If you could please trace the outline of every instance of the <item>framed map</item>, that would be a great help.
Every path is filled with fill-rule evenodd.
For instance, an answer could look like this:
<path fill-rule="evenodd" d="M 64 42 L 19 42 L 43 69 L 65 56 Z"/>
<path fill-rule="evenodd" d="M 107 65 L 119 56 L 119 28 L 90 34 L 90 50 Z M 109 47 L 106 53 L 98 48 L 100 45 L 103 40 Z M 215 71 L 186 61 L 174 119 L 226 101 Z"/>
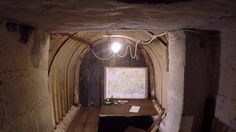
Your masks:
<path fill-rule="evenodd" d="M 128 99 L 143 99 L 147 98 L 148 74 L 147 69 L 147 67 L 105 67 L 105 79 L 104 97 L 105 99 L 109 98 Z"/>

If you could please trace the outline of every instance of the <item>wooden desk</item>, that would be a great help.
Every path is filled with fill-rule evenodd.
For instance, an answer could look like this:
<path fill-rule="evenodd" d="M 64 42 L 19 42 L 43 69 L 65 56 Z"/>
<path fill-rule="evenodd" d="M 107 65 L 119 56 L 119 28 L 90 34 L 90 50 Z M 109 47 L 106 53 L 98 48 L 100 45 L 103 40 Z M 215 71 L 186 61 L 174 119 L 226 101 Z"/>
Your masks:
<path fill-rule="evenodd" d="M 105 105 L 103 104 L 100 109 L 99 117 L 104 117 L 121 116 L 125 117 L 142 116 L 148 116 L 157 115 L 158 113 L 154 107 L 151 101 L 152 100 L 142 99 L 129 99 L 127 104 L 123 105 Z M 140 106 L 139 112 L 137 113 L 133 113 L 129 112 L 130 109 L 132 105 L 139 106 Z"/>

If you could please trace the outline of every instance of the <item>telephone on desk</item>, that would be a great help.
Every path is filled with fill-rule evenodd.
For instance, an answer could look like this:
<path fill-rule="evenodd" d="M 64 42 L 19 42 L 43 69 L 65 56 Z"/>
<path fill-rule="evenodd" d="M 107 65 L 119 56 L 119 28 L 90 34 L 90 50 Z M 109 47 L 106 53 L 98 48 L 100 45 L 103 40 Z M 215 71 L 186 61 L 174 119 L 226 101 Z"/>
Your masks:
<path fill-rule="evenodd" d="M 108 98 L 104 100 L 104 104 L 109 105 L 124 105 L 128 103 L 128 100 L 124 100 L 112 99 L 111 99 Z"/>

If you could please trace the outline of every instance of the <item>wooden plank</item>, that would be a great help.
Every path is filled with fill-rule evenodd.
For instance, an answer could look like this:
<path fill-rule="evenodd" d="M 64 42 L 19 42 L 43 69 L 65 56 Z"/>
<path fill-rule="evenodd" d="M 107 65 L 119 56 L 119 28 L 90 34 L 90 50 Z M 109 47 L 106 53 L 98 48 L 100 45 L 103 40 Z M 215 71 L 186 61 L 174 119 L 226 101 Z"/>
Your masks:
<path fill-rule="evenodd" d="M 146 50 L 142 49 L 141 51 L 144 57 L 148 67 L 149 75 L 149 80 L 148 78 L 149 82 L 149 90 L 151 90 L 151 93 L 149 93 L 152 99 L 156 99 L 156 90 L 155 81 L 155 77 L 154 73 L 155 73 L 153 65 L 153 61 L 152 63 L 151 59 Z"/>
<path fill-rule="evenodd" d="M 55 97 L 56 111 L 57 111 L 56 114 L 56 123 L 59 123 L 60 119 L 60 109 L 59 105 L 60 101 L 59 103 L 59 95 L 60 97 L 59 93 L 59 89 L 58 91 L 59 87 L 59 83 L 58 76 L 59 75 L 58 71 L 59 73 L 58 66 L 55 71 L 55 79 L 54 77 L 55 81 L 55 86 L 56 92 L 55 90 L 56 97 Z"/>
<path fill-rule="evenodd" d="M 68 128 L 66 132 L 97 132 L 98 128 L 98 122 L 99 120 L 98 115 L 99 111 L 99 107 L 93 107 L 89 106 L 91 107 L 81 107 L 78 113 Z"/>
<path fill-rule="evenodd" d="M 89 52 L 87 57 L 86 72 L 87 76 L 86 80 L 87 82 L 86 86 L 88 91 L 88 105 L 94 105 L 99 106 L 100 104 L 100 94 L 101 90 L 100 83 L 100 73 L 101 75 L 100 68 L 100 60 L 99 60 L 90 52 Z M 95 48 L 95 53 L 97 49 L 98 50 L 100 49 Z"/>

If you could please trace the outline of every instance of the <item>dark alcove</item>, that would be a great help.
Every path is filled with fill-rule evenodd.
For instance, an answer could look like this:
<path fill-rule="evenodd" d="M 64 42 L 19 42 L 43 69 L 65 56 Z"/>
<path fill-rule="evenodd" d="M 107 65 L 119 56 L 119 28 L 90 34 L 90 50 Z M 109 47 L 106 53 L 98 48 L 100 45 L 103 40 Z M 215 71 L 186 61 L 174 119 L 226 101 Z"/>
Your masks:
<path fill-rule="evenodd" d="M 79 83 L 80 91 L 79 89 L 80 97 L 80 103 L 85 106 L 90 105 L 94 105 L 98 106 L 101 104 L 101 100 L 103 100 L 104 82 L 104 68 L 107 66 L 129 67 L 146 67 L 147 65 L 145 61 L 144 57 L 140 51 L 140 47 L 138 47 L 136 59 L 132 59 L 129 53 L 124 57 L 122 58 L 116 56 L 109 60 L 104 61 L 99 59 L 90 51 L 86 54 L 81 65 L 80 72 L 80 78 Z M 112 55 L 113 53 L 111 49 L 111 43 L 115 40 L 110 38 L 111 39 L 107 39 L 99 40 L 93 48 L 94 52 L 99 56 L 103 58 L 106 58 Z M 118 52 L 123 55 L 125 52 L 127 45 L 133 43 L 132 41 L 125 39 L 119 39 L 118 42 L 119 40 L 122 44 L 122 49 Z M 134 54 L 134 47 L 132 47 L 132 51 Z"/>

